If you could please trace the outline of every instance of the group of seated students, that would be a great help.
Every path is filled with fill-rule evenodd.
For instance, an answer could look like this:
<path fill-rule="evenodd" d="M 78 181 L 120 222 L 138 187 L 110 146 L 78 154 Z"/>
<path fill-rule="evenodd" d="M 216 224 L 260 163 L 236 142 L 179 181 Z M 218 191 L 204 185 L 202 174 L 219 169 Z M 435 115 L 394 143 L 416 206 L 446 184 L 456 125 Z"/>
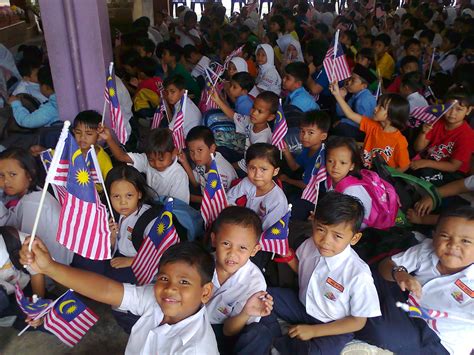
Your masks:
<path fill-rule="evenodd" d="M 46 147 L 35 145 L 28 148 L 10 147 L 0 153 L 0 186 L 3 192 L 0 208 L 0 317 L 16 313 L 22 320 L 14 299 L 14 284 L 41 297 L 46 296 L 45 277 L 92 299 L 111 305 L 117 322 L 130 334 L 126 354 L 222 353 L 261 354 L 339 354 L 353 338 L 401 354 L 471 354 L 474 348 L 474 210 L 472 206 L 474 133 L 471 120 L 474 103 L 474 10 L 468 1 L 458 3 L 413 0 L 400 7 L 398 2 L 348 2 L 336 15 L 334 2 L 273 2 L 271 12 L 262 18 L 251 4 L 229 18 L 223 5 L 212 1 L 206 3 L 199 22 L 195 11 L 179 6 L 176 19 L 156 11 L 152 27 L 148 17 L 139 18 L 114 46 L 117 92 L 130 139 L 123 147 L 97 111 L 82 111 L 73 119 L 72 132 L 84 157 L 94 144 L 106 188 L 96 186 L 102 197 L 107 192 L 116 217 L 110 221 L 112 260 L 92 261 L 70 251 L 56 241 L 61 204 L 48 192 L 31 252 L 26 245 L 40 200 L 44 173 L 36 158 Z M 30 128 L 48 126 L 59 119 L 51 71 L 41 50 L 25 47 L 17 67 L 23 77 L 8 100 L 18 126 Z M 139 286 L 131 267 L 141 239 L 145 239 L 161 210 L 156 206 L 167 197 L 173 197 L 181 242 L 169 248 L 160 259 L 157 275 L 151 285 Z M 395 228 L 418 231 L 415 242 L 374 265 L 353 248 L 368 230 L 384 229 L 381 239 Z M 399 188 L 380 178 L 380 163 L 395 172 L 417 177 L 433 185 L 442 200 L 440 205 L 427 194 L 405 211 L 408 223 L 396 228 Z M 229 204 L 205 232 L 199 210 L 214 159 Z M 261 251 L 261 236 L 287 213 L 289 202 L 293 205 L 290 224 L 289 251 L 283 256 Z M 342 82 L 332 81 L 323 63 L 336 31 L 352 75 Z M 415 126 L 411 111 L 435 103 L 444 114 L 434 123 Z M 282 110 L 289 127 L 285 147 L 281 151 L 271 143 L 275 120 Z M 268 276 L 267 265 L 282 263 L 297 274 L 297 287 Z M 411 318 L 396 306 L 400 301 L 448 315 L 430 319 Z M 327 176 L 319 183 L 317 204 L 302 198 L 303 192 L 323 163 Z M 187 148 L 179 151 L 175 146 L 172 130 L 181 111 Z M 31 94 L 41 105 L 32 113 L 24 107 L 18 94 Z M 313 229 L 306 240 L 297 242 L 291 231 L 309 223 Z M 150 129 L 155 115 L 163 107 L 166 113 L 158 128 Z M 218 81 L 209 76 L 227 61 L 226 73 Z M 216 117 L 233 129 L 224 132 L 210 122 Z M 24 246 L 12 255 L 9 238 Z M 25 319 L 32 327 L 42 329 L 42 320 Z M 241 50 L 227 62 L 228 56 L 241 46 Z"/>

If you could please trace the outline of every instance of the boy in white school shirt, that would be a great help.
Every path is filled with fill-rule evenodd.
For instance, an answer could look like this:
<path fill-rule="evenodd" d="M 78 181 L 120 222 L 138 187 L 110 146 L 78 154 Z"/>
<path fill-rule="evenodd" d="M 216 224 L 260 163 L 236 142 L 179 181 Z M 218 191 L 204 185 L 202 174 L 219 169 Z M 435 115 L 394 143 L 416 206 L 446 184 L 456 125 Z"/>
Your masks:
<path fill-rule="evenodd" d="M 248 353 L 246 348 L 248 333 L 252 333 L 253 326 L 259 322 L 260 318 L 269 315 L 273 306 L 273 299 L 266 291 L 266 282 L 259 268 L 249 259 L 261 249 L 258 243 L 262 231 L 260 217 L 253 211 L 244 207 L 231 206 L 223 210 L 214 222 L 211 235 L 212 243 L 216 250 L 215 256 L 216 266 L 212 280 L 213 286 L 212 296 L 206 306 L 207 312 L 218 342 L 220 353 Z"/>
<path fill-rule="evenodd" d="M 445 210 L 440 217 L 432 239 L 427 239 L 405 251 L 384 260 L 379 266 L 380 276 L 375 277 L 384 316 L 369 320 L 361 335 L 364 340 L 400 354 L 443 354 L 470 355 L 474 346 L 474 207 L 464 206 Z M 447 318 L 437 318 L 430 320 L 411 318 L 403 311 L 395 306 L 397 301 L 438 311 L 447 312 Z M 467 321 L 453 319 L 449 316 L 457 316 Z M 408 300 L 405 291 L 409 291 Z"/>
<path fill-rule="evenodd" d="M 350 246 L 357 243 L 362 235 L 359 231 L 365 212 L 360 201 L 351 196 L 329 191 L 317 204 L 313 225 L 313 236 L 302 243 L 295 253 L 292 251 L 278 261 L 288 264 L 298 274 L 299 284 L 299 294 L 292 289 L 270 288 L 269 292 L 274 298 L 274 311 L 270 316 L 263 318 L 254 330 L 253 338 L 248 337 L 249 353 L 259 354 L 267 353 L 272 345 L 282 354 L 339 354 L 344 347 L 353 337 L 353 333 L 363 328 L 368 318 L 381 315 L 377 294 L 369 267 Z M 287 335 L 282 337 L 277 317 L 291 324 Z"/>
<path fill-rule="evenodd" d="M 182 186 L 188 186 L 189 182 L 186 172 L 179 163 L 177 157 L 177 151 L 174 145 L 171 131 L 166 128 L 160 128 L 152 130 L 148 138 L 148 143 L 144 153 L 127 153 L 119 146 L 112 136 L 109 128 L 103 127 L 99 133 L 101 138 L 105 140 L 109 147 L 113 155 L 118 161 L 132 165 L 139 171 L 146 174 L 147 184 L 160 196 L 166 196 L 178 199 L 188 204 L 190 199 L 189 189 Z"/>
<path fill-rule="evenodd" d="M 125 354 L 161 354 L 218 354 L 216 341 L 203 304 L 207 303 L 212 293 L 212 274 L 214 270 L 214 259 L 201 245 L 189 242 L 179 243 L 169 248 L 161 257 L 156 285 L 138 286 L 120 283 L 98 274 L 77 269 L 60 264 L 52 260 L 47 249 L 40 239 L 36 238 L 33 244 L 32 252 L 28 251 L 28 239 L 22 247 L 20 260 L 22 264 L 28 265 L 35 271 L 46 275 L 61 284 L 85 296 L 100 302 L 105 303 L 140 316 L 139 321 L 132 327 Z"/>

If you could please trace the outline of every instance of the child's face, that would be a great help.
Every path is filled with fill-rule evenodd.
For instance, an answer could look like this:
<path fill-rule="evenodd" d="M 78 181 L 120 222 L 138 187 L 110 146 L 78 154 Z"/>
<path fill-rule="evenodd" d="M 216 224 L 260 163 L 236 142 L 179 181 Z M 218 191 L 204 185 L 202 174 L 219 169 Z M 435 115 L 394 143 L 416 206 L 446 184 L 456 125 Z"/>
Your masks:
<path fill-rule="evenodd" d="M 276 22 L 270 22 L 269 27 L 270 32 L 274 33 L 278 33 L 282 31 L 281 30 L 279 24 Z"/>
<path fill-rule="evenodd" d="M 359 75 L 353 73 L 346 83 L 346 88 L 348 92 L 354 94 L 359 92 L 367 88 L 367 84 L 361 79 Z"/>
<path fill-rule="evenodd" d="M 0 160 L 0 186 L 4 191 L 5 194 L 9 196 L 22 196 L 27 193 L 29 187 L 31 182 L 31 178 L 27 171 L 22 168 L 18 160 L 9 158 Z"/>
<path fill-rule="evenodd" d="M 326 163 L 326 167 L 328 174 L 331 178 L 334 184 L 336 184 L 348 175 L 354 168 L 354 164 L 352 161 L 352 153 L 350 149 L 345 146 L 334 148 L 327 152 Z"/>
<path fill-rule="evenodd" d="M 286 55 L 288 59 L 293 60 L 295 60 L 297 58 L 298 54 L 298 52 L 294 45 L 289 45 L 287 49 Z"/>
<path fill-rule="evenodd" d="M 421 46 L 417 44 L 411 44 L 406 50 L 406 55 L 415 56 L 416 58 L 420 58 L 421 54 Z"/>
<path fill-rule="evenodd" d="M 109 193 L 111 198 L 111 202 L 112 206 L 116 212 L 123 216 L 127 217 L 133 213 L 138 209 L 138 205 L 142 195 L 133 184 L 128 181 L 124 180 L 117 180 L 112 183 L 110 189 Z"/>
<path fill-rule="evenodd" d="M 156 283 L 155 282 L 154 291 L 156 300 L 164 314 L 164 323 L 173 324 L 177 323 L 196 313 L 200 309 L 201 305 L 208 302 L 212 294 L 212 283 L 202 284 L 202 280 L 197 268 L 185 262 L 177 261 L 160 265 Z"/>
<path fill-rule="evenodd" d="M 469 221 L 460 217 L 448 217 L 441 220 L 436 229 L 433 241 L 433 245 L 435 252 L 439 259 L 438 270 L 443 274 L 452 274 L 462 270 L 474 262 L 474 221 Z"/>
<path fill-rule="evenodd" d="M 247 227 L 231 224 L 223 224 L 218 232 L 219 233 L 211 233 L 212 241 L 216 249 L 216 270 L 220 273 L 225 272 L 229 277 L 246 264 L 250 257 L 254 256 L 260 249 L 260 245 L 256 242 L 259 236 L 255 236 L 255 232 L 252 227 Z"/>
<path fill-rule="evenodd" d="M 234 63 L 233 62 L 229 62 L 228 69 L 228 73 L 230 78 L 232 78 L 232 76 L 238 72 L 236 67 Z"/>
<path fill-rule="evenodd" d="M 257 50 L 256 57 L 256 63 L 259 65 L 264 65 L 267 61 L 267 57 L 265 51 L 261 48 Z"/>
<path fill-rule="evenodd" d="M 401 72 L 402 74 L 406 74 L 412 72 L 417 72 L 419 68 L 417 63 L 411 62 L 406 64 L 402 67 L 401 68 Z"/>
<path fill-rule="evenodd" d="M 251 121 L 254 125 L 261 124 L 265 123 L 274 119 L 276 115 L 270 112 L 271 104 L 264 101 L 264 100 L 257 98 L 254 102 L 253 106 L 250 112 L 250 119 Z"/>
<path fill-rule="evenodd" d="M 168 50 L 164 50 L 162 54 L 162 61 L 164 64 L 168 64 L 168 65 L 173 63 L 175 59 L 175 57 L 171 55 L 171 54 Z"/>
<path fill-rule="evenodd" d="M 377 104 L 377 105 L 374 110 L 373 120 L 377 122 L 383 122 L 387 120 L 388 116 L 388 112 L 387 108 L 380 104 Z"/>
<path fill-rule="evenodd" d="M 51 88 L 50 86 L 44 84 L 40 84 L 40 90 L 41 94 L 47 97 L 51 96 L 54 92 Z"/>
<path fill-rule="evenodd" d="M 420 40 L 421 48 L 423 48 L 425 49 L 431 46 L 431 43 L 427 37 L 420 37 L 419 42 Z"/>
<path fill-rule="evenodd" d="M 175 85 L 171 84 L 165 88 L 166 101 L 167 101 L 169 105 L 174 105 L 180 101 L 184 94 L 185 90 L 177 88 Z"/>
<path fill-rule="evenodd" d="M 370 38 L 366 37 L 362 37 L 360 41 L 361 45 L 361 48 L 371 48 L 373 45 L 372 40 Z"/>
<path fill-rule="evenodd" d="M 369 67 L 370 63 L 369 59 L 363 56 L 359 55 L 358 55 L 356 59 L 356 63 L 361 65 L 367 68 Z"/>
<path fill-rule="evenodd" d="M 373 48 L 376 55 L 380 55 L 385 53 L 387 49 L 383 42 L 379 41 L 374 41 Z"/>
<path fill-rule="evenodd" d="M 313 241 L 320 253 L 324 257 L 331 257 L 339 254 L 345 250 L 348 245 L 354 245 L 358 242 L 362 235 L 362 233 L 353 233 L 352 226 L 350 223 L 342 223 L 334 225 L 330 225 L 324 224 L 318 221 L 317 216 L 315 216 L 315 220 L 313 226 Z"/>
<path fill-rule="evenodd" d="M 277 176 L 280 169 L 274 167 L 267 159 L 261 158 L 256 158 L 247 163 L 247 169 L 248 177 L 252 184 L 256 186 L 260 190 L 265 190 L 273 184 L 273 177 Z"/>
<path fill-rule="evenodd" d="M 231 81 L 231 85 L 229 89 L 229 93 L 232 98 L 234 98 L 234 99 L 247 94 L 247 91 L 242 88 L 239 84 L 234 81 Z"/>
<path fill-rule="evenodd" d="M 463 122 L 466 116 L 470 114 L 472 107 L 467 107 L 462 105 L 458 103 L 456 103 L 444 116 L 445 121 L 449 124 L 453 126 L 461 125 Z M 452 104 L 452 101 L 447 103 L 448 105 Z"/>
<path fill-rule="evenodd" d="M 283 89 L 288 91 L 291 92 L 301 87 L 303 83 L 295 78 L 295 77 L 289 74 L 285 74 L 284 78 L 283 76 L 283 81 L 282 85 Z"/>
<path fill-rule="evenodd" d="M 147 154 L 148 162 L 152 168 L 156 169 L 158 171 L 162 172 L 166 170 L 173 162 L 176 156 L 176 152 L 174 151 L 172 152 L 164 152 L 160 154 L 156 153 L 149 153 Z"/>
<path fill-rule="evenodd" d="M 209 148 L 202 139 L 191 141 L 186 143 L 192 160 L 196 165 L 202 165 L 209 166 L 212 160 L 211 155 L 215 152 L 216 148 L 216 144 L 212 144 Z"/>
<path fill-rule="evenodd" d="M 29 77 L 28 78 L 29 81 L 34 83 L 38 83 L 38 74 L 39 68 L 33 68 Z"/>
<path fill-rule="evenodd" d="M 195 65 L 199 62 L 200 58 L 199 58 L 200 56 L 196 53 L 191 53 L 191 55 L 187 58 L 186 59 L 187 62 L 193 65 Z"/>
<path fill-rule="evenodd" d="M 322 142 L 326 139 L 328 134 L 320 130 L 317 125 L 313 125 L 309 126 L 300 126 L 299 137 L 303 147 L 306 148 L 318 147 L 321 146 Z"/>
<path fill-rule="evenodd" d="M 345 45 L 350 45 L 351 43 L 349 37 L 344 33 L 342 33 L 340 37 L 340 42 Z"/>
<path fill-rule="evenodd" d="M 80 149 L 84 152 L 90 149 L 91 145 L 95 145 L 98 139 L 98 134 L 97 129 L 91 128 L 83 123 L 78 123 L 74 129 L 73 128 L 74 137 Z"/>

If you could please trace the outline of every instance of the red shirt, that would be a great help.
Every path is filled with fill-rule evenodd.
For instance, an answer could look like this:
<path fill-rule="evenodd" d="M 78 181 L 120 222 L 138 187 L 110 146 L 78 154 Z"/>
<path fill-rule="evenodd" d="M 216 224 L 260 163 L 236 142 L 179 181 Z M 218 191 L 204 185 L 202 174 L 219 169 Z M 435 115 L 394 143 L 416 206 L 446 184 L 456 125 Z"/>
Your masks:
<path fill-rule="evenodd" d="M 424 158 L 439 161 L 447 161 L 454 159 L 462 162 L 462 164 L 458 171 L 466 174 L 470 168 L 470 162 L 471 156 L 474 150 L 474 131 L 466 121 L 460 126 L 452 130 L 447 130 L 443 119 L 440 119 L 434 126 L 432 130 L 427 133 L 426 138 L 430 141 L 422 156 Z"/>

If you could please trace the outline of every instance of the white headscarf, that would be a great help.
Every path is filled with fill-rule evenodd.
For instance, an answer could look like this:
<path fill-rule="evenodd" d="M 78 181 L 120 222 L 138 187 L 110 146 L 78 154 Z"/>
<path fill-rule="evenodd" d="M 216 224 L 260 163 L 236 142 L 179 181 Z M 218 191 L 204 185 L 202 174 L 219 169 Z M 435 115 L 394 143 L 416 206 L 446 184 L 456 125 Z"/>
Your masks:
<path fill-rule="evenodd" d="M 261 77 L 264 73 L 270 69 L 275 67 L 274 64 L 274 51 L 271 45 L 267 44 L 261 44 L 259 45 L 258 45 L 255 53 L 257 54 L 257 53 L 259 49 L 263 49 L 265 52 L 267 59 L 266 63 L 262 65 L 259 65 L 259 73 L 257 77 Z"/>
<path fill-rule="evenodd" d="M 284 55 L 285 60 L 287 63 L 298 62 L 304 62 L 304 59 L 301 47 L 300 42 L 293 38 L 292 39 L 286 48 Z M 296 49 L 297 53 L 297 57 L 295 58 L 289 58 L 288 49 L 290 45 L 294 47 Z"/>
<path fill-rule="evenodd" d="M 235 57 L 231 59 L 231 61 L 235 66 L 237 70 L 237 73 L 242 72 L 248 72 L 248 67 L 247 63 L 243 58 L 239 57 Z"/>

